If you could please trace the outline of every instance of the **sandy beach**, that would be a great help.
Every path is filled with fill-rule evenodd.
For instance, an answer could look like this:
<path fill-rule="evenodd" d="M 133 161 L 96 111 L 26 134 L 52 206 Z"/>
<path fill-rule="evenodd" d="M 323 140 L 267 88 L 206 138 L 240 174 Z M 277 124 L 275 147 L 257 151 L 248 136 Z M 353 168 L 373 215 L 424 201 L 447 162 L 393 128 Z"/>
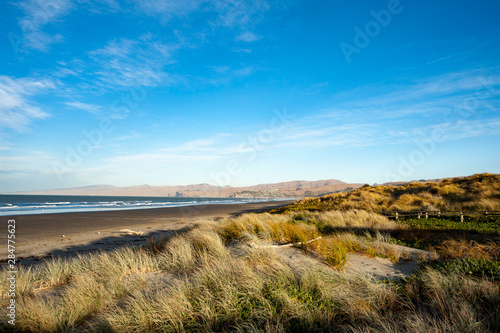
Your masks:
<path fill-rule="evenodd" d="M 16 222 L 16 257 L 21 264 L 32 264 L 40 261 L 44 258 L 64 256 L 73 256 L 79 253 L 88 253 L 93 251 L 112 250 L 125 245 L 140 245 L 145 244 L 152 238 L 177 232 L 187 231 L 202 220 L 215 219 L 246 213 L 259 212 L 286 205 L 293 201 L 274 201 L 266 202 L 239 204 L 219 204 L 147 209 L 48 214 L 9 216 L 0 217 L 7 233 L 7 221 L 14 218 Z M 7 245 L 0 248 L 0 260 L 4 262 L 7 258 Z M 134 231 L 132 233 L 123 230 Z"/>

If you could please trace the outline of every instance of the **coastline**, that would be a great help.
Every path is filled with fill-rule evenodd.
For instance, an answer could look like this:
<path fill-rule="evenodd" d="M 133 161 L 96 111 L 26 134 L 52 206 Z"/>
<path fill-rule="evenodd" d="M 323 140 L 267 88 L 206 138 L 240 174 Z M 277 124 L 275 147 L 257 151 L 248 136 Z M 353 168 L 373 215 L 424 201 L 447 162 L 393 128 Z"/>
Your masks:
<path fill-rule="evenodd" d="M 150 209 L 215 204 L 240 204 L 258 202 L 279 201 L 296 200 L 297 198 L 288 197 L 284 198 L 228 198 L 206 197 L 155 197 L 133 196 L 90 196 L 68 195 L 63 196 L 53 195 L 6 195 L 0 194 L 0 217 L 10 216 L 31 215 L 63 213 L 96 212 L 126 210 Z"/>
<path fill-rule="evenodd" d="M 196 225 L 202 219 L 217 219 L 247 213 L 258 212 L 284 206 L 293 203 L 292 199 L 282 201 L 272 201 L 237 204 L 213 204 L 160 208 L 108 211 L 84 212 L 10 216 L 0 216 L 7 233 L 7 221 L 13 218 L 16 222 L 16 256 L 19 262 L 26 264 L 31 264 L 48 257 L 69 256 L 100 250 L 111 250 L 126 244 L 142 245 L 147 243 L 148 239 L 174 232 L 181 232 Z M 6 247 L 1 247 L 0 252 L 0 260 L 4 262 L 8 255 Z M 144 233 L 140 235 L 128 235 L 122 232 L 123 228 Z"/>

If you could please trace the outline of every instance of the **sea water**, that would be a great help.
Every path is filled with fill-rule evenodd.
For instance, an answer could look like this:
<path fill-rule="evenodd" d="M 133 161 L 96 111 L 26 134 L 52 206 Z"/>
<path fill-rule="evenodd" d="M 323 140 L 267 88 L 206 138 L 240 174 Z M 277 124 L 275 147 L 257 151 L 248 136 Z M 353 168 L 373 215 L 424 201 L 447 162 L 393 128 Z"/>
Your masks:
<path fill-rule="evenodd" d="M 243 198 L 201 198 L 171 197 L 142 197 L 120 196 L 75 196 L 53 195 L 0 195 L 0 216 L 22 215 L 33 214 L 78 212 L 95 211 L 105 211 L 135 209 L 144 209 L 155 208 L 213 204 L 228 204 L 271 201 L 273 199 Z"/>

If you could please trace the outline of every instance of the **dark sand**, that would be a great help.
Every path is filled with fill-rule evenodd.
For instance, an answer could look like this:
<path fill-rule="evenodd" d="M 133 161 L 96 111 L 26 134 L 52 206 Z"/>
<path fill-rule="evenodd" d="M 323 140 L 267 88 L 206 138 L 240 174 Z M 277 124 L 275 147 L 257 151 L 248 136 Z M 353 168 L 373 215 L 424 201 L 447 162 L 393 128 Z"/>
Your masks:
<path fill-rule="evenodd" d="M 48 214 L 12 216 L 4 216 L 0 217 L 3 227 L 2 234 L 7 235 L 7 221 L 14 218 L 16 222 L 16 257 L 21 260 L 48 257 L 73 255 L 77 253 L 84 253 L 97 250 L 109 250 L 128 244 L 142 245 L 153 237 L 175 232 L 185 231 L 204 220 L 208 220 L 248 213 L 265 211 L 270 209 L 285 206 L 293 201 L 283 201 L 265 202 L 242 204 L 220 204 L 148 209 Z M 7 238 L 5 235 L 5 246 L 0 246 L 0 260 L 5 260 L 7 256 Z M 123 228 L 141 232 L 144 235 L 124 235 Z"/>

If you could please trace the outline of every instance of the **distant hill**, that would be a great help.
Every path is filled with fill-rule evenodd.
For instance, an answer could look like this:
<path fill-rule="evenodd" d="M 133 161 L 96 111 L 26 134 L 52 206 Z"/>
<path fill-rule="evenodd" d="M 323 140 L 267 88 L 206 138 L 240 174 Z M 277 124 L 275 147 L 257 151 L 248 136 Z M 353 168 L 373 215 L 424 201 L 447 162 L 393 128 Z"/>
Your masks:
<path fill-rule="evenodd" d="M 119 187 L 108 185 L 97 185 L 73 188 L 20 192 L 15 194 L 65 195 L 138 196 L 154 196 L 177 197 L 217 197 L 258 198 L 297 198 L 322 195 L 347 191 L 359 188 L 362 184 L 351 184 L 332 179 L 331 180 L 309 181 L 293 181 L 270 184 L 263 184 L 246 187 L 217 186 L 208 184 L 201 184 L 182 186 L 156 186 L 142 185 L 127 187 Z"/>
<path fill-rule="evenodd" d="M 414 211 L 418 210 L 435 211 L 439 210 L 446 211 L 500 211 L 500 175 L 496 174 L 483 173 L 470 176 L 421 182 L 391 183 L 396 185 L 385 185 L 373 186 L 365 185 L 353 191 L 326 195 L 318 198 L 304 198 L 289 206 L 276 210 L 277 212 L 290 211 L 313 210 L 318 211 L 360 209 L 370 211 Z"/>

